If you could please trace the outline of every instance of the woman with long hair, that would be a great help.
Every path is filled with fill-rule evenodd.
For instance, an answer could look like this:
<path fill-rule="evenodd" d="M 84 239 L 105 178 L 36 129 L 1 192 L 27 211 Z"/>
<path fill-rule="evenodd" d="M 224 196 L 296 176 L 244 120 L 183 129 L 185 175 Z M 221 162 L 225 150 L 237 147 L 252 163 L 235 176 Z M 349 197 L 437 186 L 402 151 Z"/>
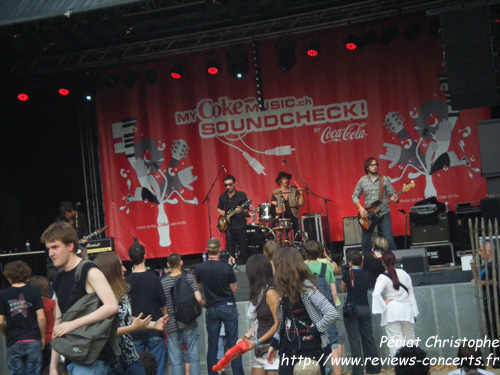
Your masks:
<path fill-rule="evenodd" d="M 368 291 L 372 284 L 372 277 L 371 273 L 361 267 L 363 258 L 362 253 L 358 250 L 350 250 L 347 255 L 349 269 L 344 272 L 341 283 L 341 290 L 347 294 L 343 310 L 344 322 L 351 350 L 352 357 L 361 361 L 356 363 L 353 360 L 352 369 L 352 375 L 363 375 L 365 368 L 365 361 L 367 374 L 376 374 L 380 372 L 381 366 L 373 361 L 360 360 L 365 358 L 378 358 L 378 353 L 377 348 L 373 334 L 372 321 L 368 297 Z"/>
<path fill-rule="evenodd" d="M 381 274 L 386 270 L 382 263 L 382 255 L 387 251 L 389 246 L 389 242 L 383 236 L 378 236 L 373 243 L 372 250 L 369 252 L 363 252 L 363 268 L 371 273 L 373 278 L 373 283 L 370 288 L 373 288 L 377 278 Z"/>
<path fill-rule="evenodd" d="M 130 333 L 144 329 L 164 330 L 168 319 L 167 315 L 153 322 L 150 314 L 142 320 L 142 313 L 137 317 L 131 316 L 131 304 L 128 296 L 129 284 L 125 281 L 124 276 L 125 270 L 119 257 L 116 253 L 103 253 L 96 257 L 94 262 L 101 270 L 109 283 L 114 294 L 118 301 L 119 307 L 118 318 L 119 316 L 119 327 L 117 333 L 118 339 L 118 343 L 122 352 L 119 358 L 111 363 L 110 368 L 113 374 L 122 375 L 122 374 L 145 375 L 145 369 L 134 346 Z"/>
<path fill-rule="evenodd" d="M 448 375 L 460 375 L 471 374 L 472 371 L 477 371 L 481 375 L 494 375 L 494 373 L 489 371 L 485 370 L 485 366 L 484 361 L 481 350 L 477 347 L 477 343 L 473 340 L 463 341 L 463 345 L 459 347 L 457 355 L 458 362 L 457 369 L 448 373 Z"/>
<path fill-rule="evenodd" d="M 391 340 L 390 351 L 391 356 L 394 357 L 398 349 L 403 346 L 414 343 L 415 335 L 414 329 L 415 319 L 418 314 L 418 309 L 414 294 L 411 278 L 404 270 L 395 268 L 396 259 L 394 253 L 387 251 L 382 256 L 382 261 L 386 271 L 377 278 L 372 297 L 372 310 L 373 314 L 381 314 L 381 325 L 385 327 L 388 340 Z"/>
<path fill-rule="evenodd" d="M 325 361 L 331 352 L 327 329 L 333 325 L 338 317 L 337 310 L 323 295 L 317 288 L 315 279 L 298 250 L 293 247 L 284 247 L 275 252 L 273 256 L 273 262 L 275 269 L 275 280 L 277 289 L 281 296 L 277 305 L 278 328 L 271 342 L 271 346 L 268 353 L 268 363 L 274 362 L 278 350 L 280 351 L 279 370 L 279 375 L 292 375 L 294 366 L 301 358 L 310 358 L 320 362 L 321 373 L 324 374 Z"/>
<path fill-rule="evenodd" d="M 252 325 L 249 331 L 238 341 L 245 340 L 249 342 L 249 348 L 255 350 L 251 368 L 251 375 L 277 375 L 279 362 L 275 359 L 272 363 L 268 363 L 268 352 L 271 340 L 276 332 L 278 326 L 277 309 L 279 297 L 274 284 L 273 269 L 270 261 L 264 254 L 255 254 L 248 259 L 246 265 L 246 271 L 250 286 L 249 297 L 250 302 L 247 314 L 250 320 Z"/>

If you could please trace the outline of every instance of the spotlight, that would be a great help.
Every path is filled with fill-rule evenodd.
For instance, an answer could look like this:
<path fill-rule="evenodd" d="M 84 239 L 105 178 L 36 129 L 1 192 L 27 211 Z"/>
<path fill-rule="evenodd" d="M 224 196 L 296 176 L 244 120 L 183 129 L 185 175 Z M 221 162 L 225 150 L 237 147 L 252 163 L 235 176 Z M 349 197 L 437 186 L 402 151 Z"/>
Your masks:
<path fill-rule="evenodd" d="M 248 59 L 247 52 L 244 50 L 238 49 L 240 50 L 235 50 L 227 51 L 226 54 L 227 66 L 229 74 L 237 79 L 243 79 L 248 72 Z"/>
<path fill-rule="evenodd" d="M 356 49 L 358 46 L 360 42 L 360 40 L 359 36 L 354 34 L 349 34 L 344 41 L 345 46 L 347 49 L 352 51 Z"/>
<path fill-rule="evenodd" d="M 210 75 L 214 75 L 218 74 L 220 68 L 220 64 L 214 59 L 210 59 L 207 64 L 207 70 Z"/>
<path fill-rule="evenodd" d="M 146 81 L 147 82 L 152 85 L 157 82 L 158 76 L 156 71 L 152 69 L 148 69 L 145 73 L 144 77 Z"/>
<path fill-rule="evenodd" d="M 275 46 L 278 50 L 279 68 L 282 72 L 286 72 L 290 71 L 293 66 L 295 65 L 296 61 L 295 49 L 296 45 L 296 41 L 280 41 L 282 42 L 277 42 Z"/>
<path fill-rule="evenodd" d="M 397 26 L 393 25 L 392 25 L 385 29 L 384 31 L 380 37 L 380 40 L 384 45 L 389 46 L 390 43 L 395 39 L 396 39 L 399 34 L 399 30 Z"/>
<path fill-rule="evenodd" d="M 378 41 L 378 33 L 373 29 L 363 34 L 359 39 L 358 47 L 362 49 L 369 45 L 374 44 Z"/>
<path fill-rule="evenodd" d="M 20 93 L 20 95 L 19 93 L 17 97 L 18 99 L 18 100 L 23 102 L 28 101 L 29 97 L 26 93 Z"/>
<path fill-rule="evenodd" d="M 312 41 L 307 45 L 306 50 L 307 55 L 311 57 L 317 57 L 321 49 L 321 45 L 319 42 L 315 41 Z"/>
<path fill-rule="evenodd" d="M 92 95 L 86 95 L 85 98 L 86 101 L 89 102 L 93 101 L 93 99 Z"/>
<path fill-rule="evenodd" d="M 123 80 L 123 84 L 130 89 L 131 89 L 134 85 L 139 79 L 139 73 L 136 71 L 128 71 L 126 74 L 124 79 Z"/>
<path fill-rule="evenodd" d="M 61 96 L 65 96 L 69 95 L 69 90 L 65 88 L 59 88 L 58 92 Z"/>
<path fill-rule="evenodd" d="M 406 39 L 410 41 L 412 41 L 419 33 L 421 29 L 421 26 L 419 22 L 415 22 L 408 25 L 403 34 Z"/>
<path fill-rule="evenodd" d="M 171 68 L 170 73 L 171 77 L 175 79 L 179 79 L 182 77 L 183 73 L 183 65 L 180 63 L 175 63 Z"/>

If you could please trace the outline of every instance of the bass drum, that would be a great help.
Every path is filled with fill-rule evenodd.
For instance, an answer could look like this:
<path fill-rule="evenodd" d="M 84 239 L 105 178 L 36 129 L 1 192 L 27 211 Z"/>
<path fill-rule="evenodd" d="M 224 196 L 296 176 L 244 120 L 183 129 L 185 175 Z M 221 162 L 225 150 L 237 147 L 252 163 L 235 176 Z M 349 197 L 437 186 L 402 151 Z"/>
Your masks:
<path fill-rule="evenodd" d="M 261 225 L 246 225 L 245 229 L 246 233 L 247 249 L 247 256 L 249 257 L 254 254 L 262 254 L 264 244 L 269 240 L 276 240 L 275 233 L 269 227 Z"/>

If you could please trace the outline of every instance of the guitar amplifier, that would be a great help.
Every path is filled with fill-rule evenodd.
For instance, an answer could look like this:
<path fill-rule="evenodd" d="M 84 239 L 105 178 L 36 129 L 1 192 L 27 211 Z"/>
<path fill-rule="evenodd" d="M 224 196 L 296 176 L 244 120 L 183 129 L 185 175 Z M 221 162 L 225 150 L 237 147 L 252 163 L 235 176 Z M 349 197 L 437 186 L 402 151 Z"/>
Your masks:
<path fill-rule="evenodd" d="M 351 217 L 344 217 L 342 220 L 343 222 L 344 246 L 353 245 L 360 245 L 362 237 L 362 229 L 360 224 L 359 224 L 357 216 Z"/>
<path fill-rule="evenodd" d="M 114 237 L 108 237 L 106 238 L 98 239 L 94 239 L 88 240 L 87 245 L 87 253 L 90 254 L 108 252 L 115 251 L 114 241 Z"/>

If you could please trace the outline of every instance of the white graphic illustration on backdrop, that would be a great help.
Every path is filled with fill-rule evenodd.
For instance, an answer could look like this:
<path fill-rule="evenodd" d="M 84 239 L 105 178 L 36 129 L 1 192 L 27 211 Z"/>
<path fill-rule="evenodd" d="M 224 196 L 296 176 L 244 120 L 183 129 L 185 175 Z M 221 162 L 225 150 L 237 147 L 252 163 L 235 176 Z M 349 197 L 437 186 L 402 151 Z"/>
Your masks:
<path fill-rule="evenodd" d="M 197 205 L 198 201 L 197 197 L 190 199 L 184 199 L 184 188 L 193 191 L 191 184 L 199 178 L 192 174 L 193 165 L 178 171 L 179 162 L 186 157 L 188 146 L 184 140 L 174 140 L 171 149 L 171 158 L 167 168 L 162 170 L 162 165 L 164 161 L 164 151 L 167 145 L 163 142 L 144 137 L 134 142 L 137 121 L 137 117 L 112 124 L 113 139 L 120 139 L 119 143 L 114 144 L 115 155 L 123 152 L 136 174 L 140 187 L 133 188 L 129 170 L 121 169 L 120 174 L 125 180 L 130 193 L 122 198 L 124 205 L 119 209 L 129 215 L 129 205 L 138 202 L 158 207 L 157 226 L 159 237 L 159 246 L 164 247 L 171 246 L 170 225 L 165 209 L 165 204 L 178 204 L 179 198 L 186 203 Z"/>
<path fill-rule="evenodd" d="M 471 162 L 475 161 L 474 156 L 468 157 L 465 153 L 466 139 L 470 134 L 470 127 L 458 130 L 461 138 L 458 144 L 463 154 L 460 160 L 455 151 L 450 150 L 452 134 L 460 112 L 452 110 L 449 98 L 448 103 L 437 99 L 431 99 L 421 104 L 418 108 L 408 114 L 413 120 L 414 128 L 420 136 L 417 143 L 410 137 L 404 125 L 405 119 L 397 112 L 389 112 L 384 119 L 388 131 L 396 134 L 400 140 L 400 144 L 383 143 L 386 150 L 385 154 L 379 155 L 380 159 L 384 159 L 390 161 L 389 169 L 399 164 L 402 171 L 399 177 L 391 178 L 392 183 L 403 178 L 408 169 L 413 170 L 408 172 L 408 177 L 412 180 L 424 175 L 426 181 L 424 197 L 438 196 L 433 180 L 433 175 L 442 170 L 446 171 L 451 167 L 465 166 L 469 168 L 469 178 L 473 178 L 473 173 L 480 173 L 479 168 L 472 167 Z M 448 98 L 448 88 L 445 77 L 440 77 L 442 89 Z M 422 150 L 426 148 L 425 155 Z"/>

